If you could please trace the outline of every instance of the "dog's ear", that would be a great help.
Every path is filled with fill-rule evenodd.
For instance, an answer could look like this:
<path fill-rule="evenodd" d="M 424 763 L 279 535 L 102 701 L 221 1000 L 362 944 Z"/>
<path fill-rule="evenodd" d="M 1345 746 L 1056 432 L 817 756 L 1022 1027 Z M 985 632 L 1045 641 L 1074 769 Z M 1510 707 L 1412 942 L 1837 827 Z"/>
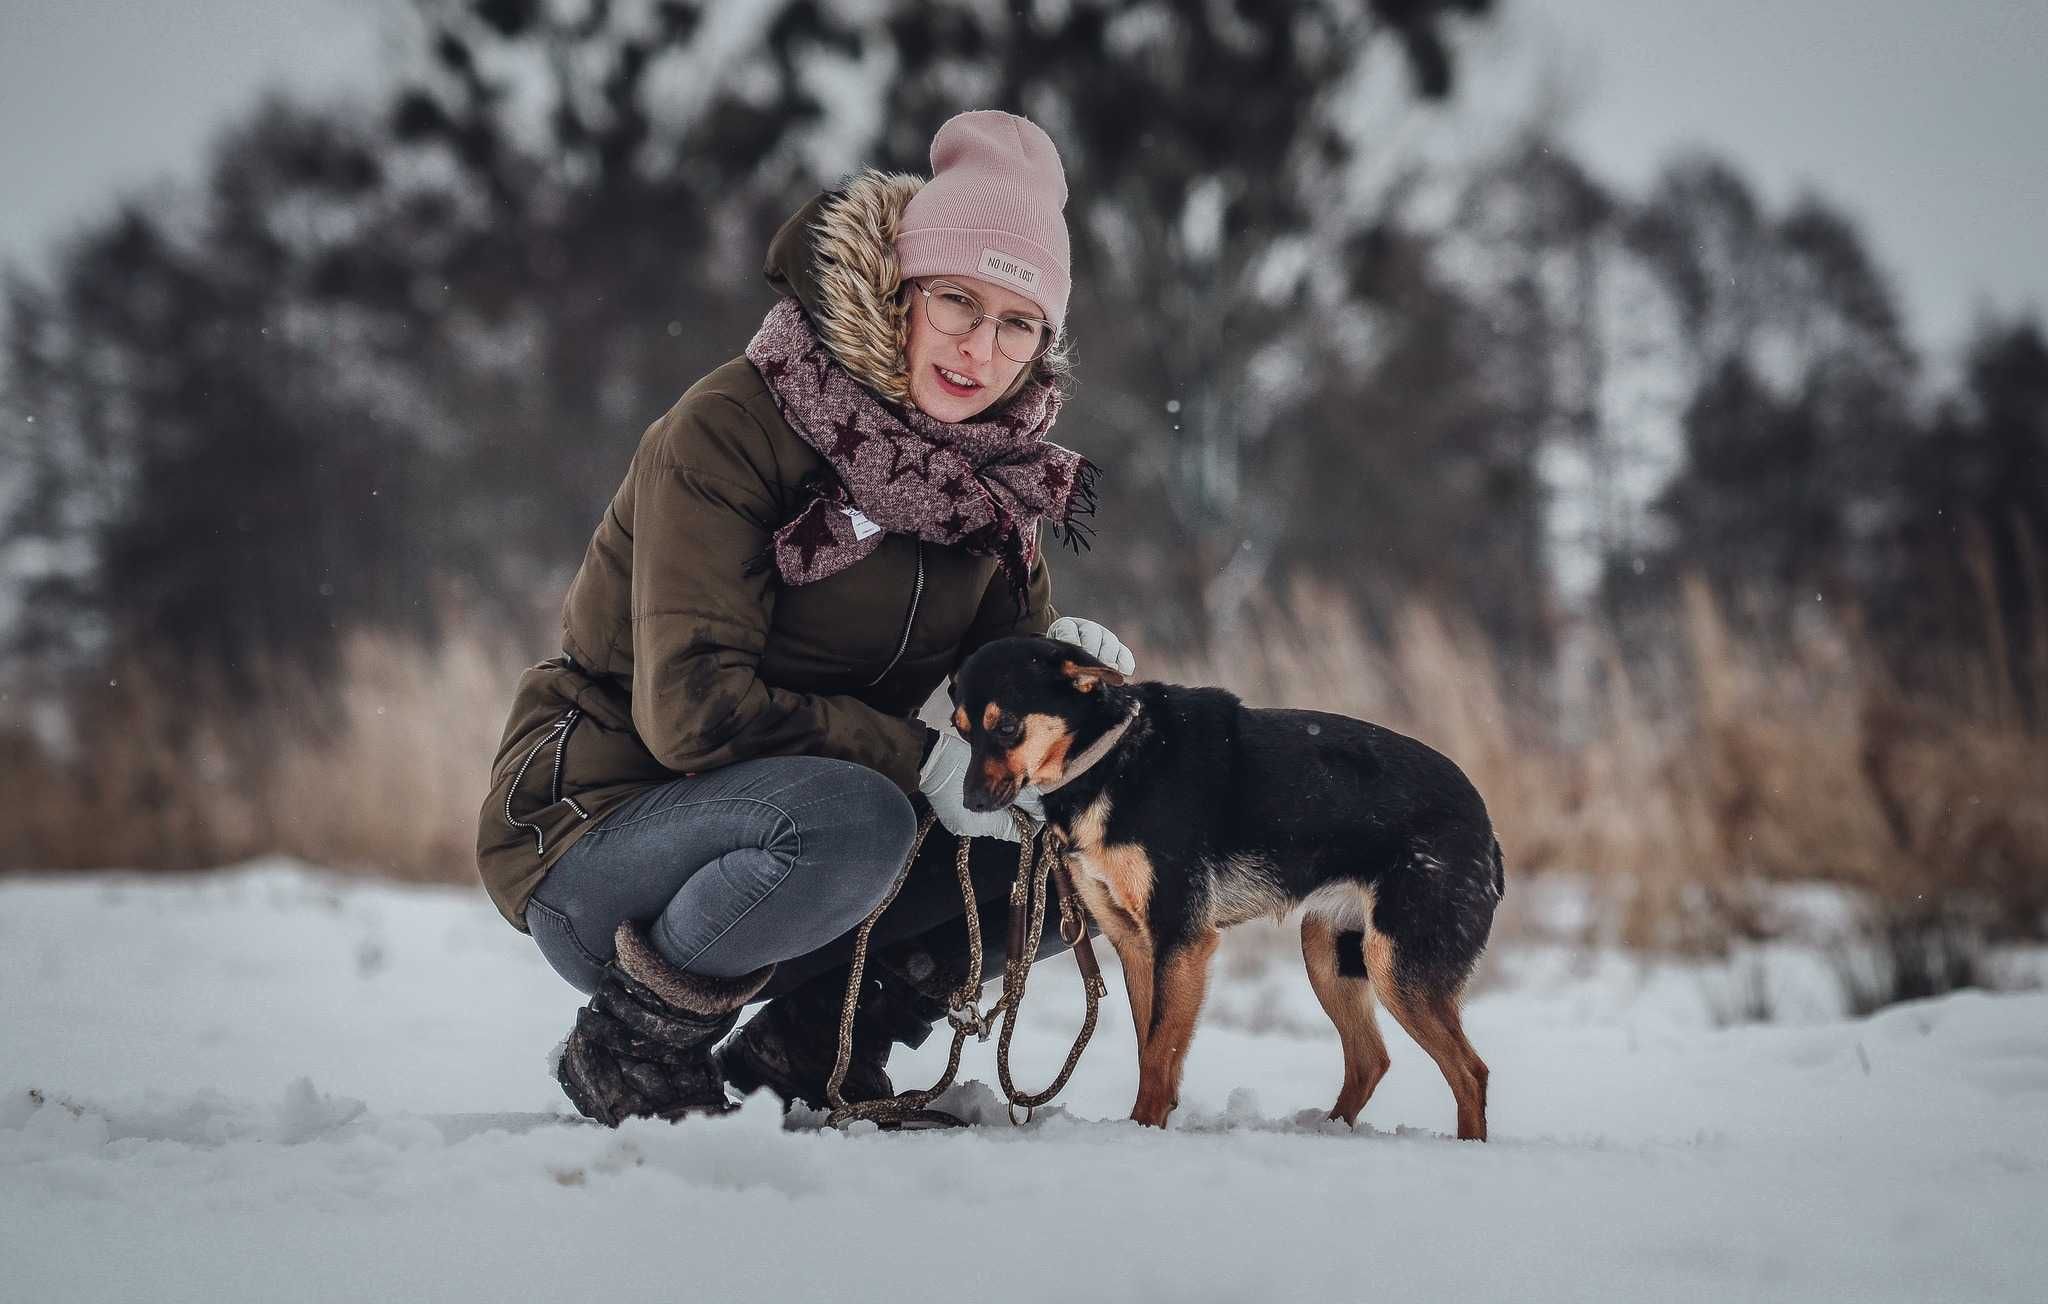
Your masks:
<path fill-rule="evenodd" d="M 1114 686 L 1121 686 L 1126 683 L 1125 676 L 1115 669 L 1085 654 L 1077 654 L 1062 661 L 1060 669 L 1079 692 L 1093 692 L 1102 682 Z"/>

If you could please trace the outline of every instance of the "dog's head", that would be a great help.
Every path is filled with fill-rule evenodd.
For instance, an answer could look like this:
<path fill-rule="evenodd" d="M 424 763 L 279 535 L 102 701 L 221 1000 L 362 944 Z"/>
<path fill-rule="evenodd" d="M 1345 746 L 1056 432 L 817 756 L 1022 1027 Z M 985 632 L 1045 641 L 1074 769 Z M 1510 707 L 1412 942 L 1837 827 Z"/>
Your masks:
<path fill-rule="evenodd" d="M 1123 712 L 1105 699 L 1126 681 L 1118 671 L 1071 645 L 1044 638 L 1016 637 L 995 641 L 976 651 L 961 667 L 954 681 L 952 725 L 974 748 L 964 783 L 964 803 L 971 811 L 996 811 L 1011 804 L 1026 784 L 1045 786 L 1062 780 L 1078 739 L 1095 738 Z"/>

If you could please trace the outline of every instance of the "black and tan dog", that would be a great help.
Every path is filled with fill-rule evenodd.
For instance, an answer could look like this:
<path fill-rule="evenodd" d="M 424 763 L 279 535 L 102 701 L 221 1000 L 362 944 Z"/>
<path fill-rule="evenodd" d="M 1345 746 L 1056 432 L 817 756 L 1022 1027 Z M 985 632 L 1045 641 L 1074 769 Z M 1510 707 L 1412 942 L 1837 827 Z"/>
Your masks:
<path fill-rule="evenodd" d="M 1438 1064 L 1456 1096 L 1459 1138 L 1485 1139 L 1488 1069 L 1462 1032 L 1458 999 L 1487 939 L 1504 884 L 1502 857 L 1481 797 L 1455 764 L 1419 741 L 1349 717 L 1309 711 L 1247 708 L 1225 690 L 1135 682 L 1068 645 L 1038 638 L 1008 638 L 983 647 L 965 662 L 955 679 L 953 724 L 974 748 L 964 803 L 980 812 L 1004 808 L 1027 783 L 1041 790 L 1050 834 L 1065 842 L 1077 889 L 1122 960 L 1139 1046 L 1140 1084 L 1132 1118 L 1161 1127 L 1177 1101 L 1177 1088 L 1222 927 L 1303 906 L 1302 945 L 1311 984 L 1342 1039 L 1346 1075 L 1331 1114 L 1353 1124 L 1390 1064 L 1371 1005 L 1375 996 Z"/>

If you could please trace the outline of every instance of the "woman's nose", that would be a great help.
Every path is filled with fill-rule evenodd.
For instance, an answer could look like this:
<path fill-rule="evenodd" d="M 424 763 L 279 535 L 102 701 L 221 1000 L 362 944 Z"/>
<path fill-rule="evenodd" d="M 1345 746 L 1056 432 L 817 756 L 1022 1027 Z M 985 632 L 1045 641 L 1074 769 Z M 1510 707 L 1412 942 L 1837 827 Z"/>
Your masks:
<path fill-rule="evenodd" d="M 979 363 L 985 363 L 990 360 L 994 348 L 997 326 L 994 318 L 985 318 L 961 338 L 961 349 L 964 355 Z"/>

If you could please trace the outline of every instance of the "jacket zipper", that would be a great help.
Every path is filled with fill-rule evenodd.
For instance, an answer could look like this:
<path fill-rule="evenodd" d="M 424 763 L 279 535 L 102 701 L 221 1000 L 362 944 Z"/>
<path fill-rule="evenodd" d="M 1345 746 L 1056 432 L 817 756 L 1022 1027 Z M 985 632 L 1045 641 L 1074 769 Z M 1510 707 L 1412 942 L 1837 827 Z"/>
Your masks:
<path fill-rule="evenodd" d="M 561 779 L 567 738 L 582 714 L 580 708 L 572 708 L 550 728 L 525 756 L 507 791 L 504 813 L 507 825 L 532 829 L 536 836 L 536 856 L 544 855 L 544 834 L 536 823 L 515 819 L 512 808 L 513 799 L 527 771 L 541 750 L 554 740 L 556 748 L 550 787 L 550 806 L 565 801 L 580 819 L 589 819 L 588 813 L 572 798 L 563 798 L 561 791 Z"/>
<path fill-rule="evenodd" d="M 917 569 L 913 593 L 899 645 L 893 657 L 881 672 L 864 687 L 872 687 L 878 684 L 893 670 L 907 650 L 925 582 L 925 564 L 922 547 L 922 540 L 916 540 Z"/>

